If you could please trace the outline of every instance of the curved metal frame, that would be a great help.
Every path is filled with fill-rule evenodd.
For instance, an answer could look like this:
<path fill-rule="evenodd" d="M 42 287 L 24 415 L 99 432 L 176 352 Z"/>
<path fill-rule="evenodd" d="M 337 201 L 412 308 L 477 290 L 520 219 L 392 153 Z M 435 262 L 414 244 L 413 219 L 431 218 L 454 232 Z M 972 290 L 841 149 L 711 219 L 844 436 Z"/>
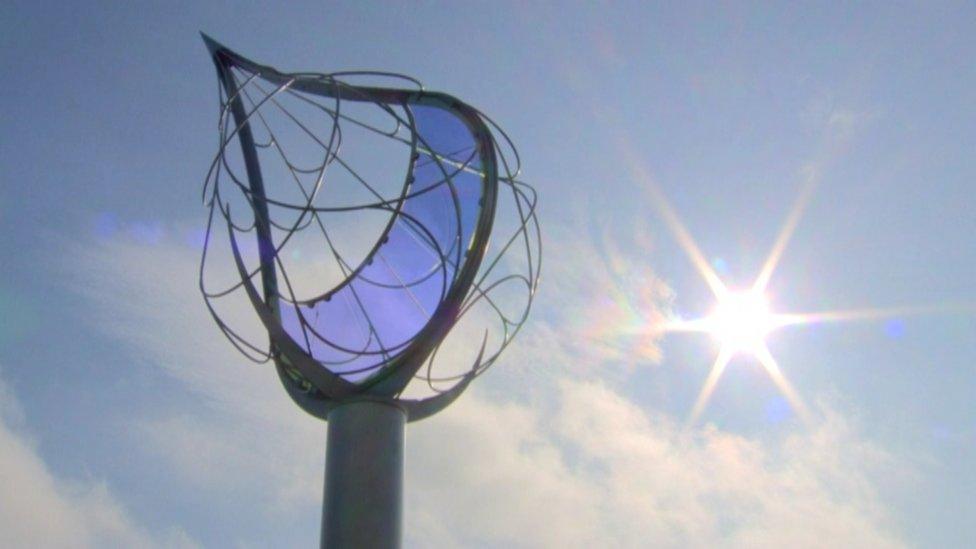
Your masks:
<path fill-rule="evenodd" d="M 211 198 L 211 220 L 218 201 L 216 179 L 224 149 L 235 136 L 241 145 L 248 183 L 245 193 L 253 208 L 263 290 L 259 294 L 243 261 L 229 212 L 222 211 L 228 222 L 231 246 L 242 286 L 271 339 L 271 352 L 265 356 L 274 359 L 282 384 L 297 404 L 314 416 L 324 419 L 333 406 L 354 399 L 397 400 L 412 421 L 433 414 L 457 398 L 475 376 L 488 367 L 519 329 L 529 310 L 536 287 L 541 253 L 538 223 L 535 217 L 536 199 L 530 188 L 515 180 L 504 157 L 500 155 L 508 177 L 501 179 L 512 188 L 522 223 L 520 231 L 525 236 L 529 276 L 512 275 L 482 288 L 481 283 L 518 236 L 514 234 L 476 282 L 494 222 L 499 182 L 496 141 L 488 124 L 506 136 L 491 120 L 465 103 L 446 94 L 418 89 L 396 89 L 349 85 L 334 77 L 356 73 L 315 74 L 287 73 L 250 61 L 204 35 L 227 99 L 222 102 L 222 146 L 208 174 L 205 190 L 213 177 L 215 196 Z M 233 67 L 278 86 L 278 91 L 289 89 L 332 99 L 400 106 L 411 120 L 397 122 L 412 125 L 411 105 L 441 108 L 461 120 L 472 134 L 481 168 L 482 195 L 477 221 L 466 250 L 457 249 L 458 260 L 450 286 L 425 325 L 395 355 L 386 360 L 367 379 L 353 383 L 312 358 L 283 328 L 278 305 L 279 294 L 276 267 L 278 250 L 272 244 L 269 202 L 265 189 L 256 145 L 249 120 L 260 105 L 247 112 L 232 71 Z M 466 374 L 437 381 L 457 381 L 453 387 L 427 399 L 411 400 L 397 398 L 428 360 L 428 383 L 432 383 L 430 368 L 438 347 L 455 322 L 479 299 L 487 299 L 502 318 L 505 333 L 499 350 L 486 359 L 487 332 L 474 366 Z M 373 206 L 391 212 L 391 218 L 373 248 L 342 283 L 308 302 L 329 298 L 370 264 L 391 230 L 409 193 L 418 152 L 417 135 L 412 129 L 411 159 L 399 201 L 384 201 Z M 497 284 L 516 279 L 523 281 L 528 289 L 528 302 L 520 319 L 511 321 L 495 307 L 487 295 Z M 206 260 L 206 243 L 201 268 L 201 287 L 214 318 L 233 344 L 250 356 L 241 344 L 259 354 L 264 354 L 227 327 L 210 304 L 203 282 L 203 264 Z M 234 118 L 234 130 L 227 135 L 227 111 Z M 529 227 L 533 227 L 537 251 L 531 250 Z M 383 73 L 359 73 L 390 76 Z"/>

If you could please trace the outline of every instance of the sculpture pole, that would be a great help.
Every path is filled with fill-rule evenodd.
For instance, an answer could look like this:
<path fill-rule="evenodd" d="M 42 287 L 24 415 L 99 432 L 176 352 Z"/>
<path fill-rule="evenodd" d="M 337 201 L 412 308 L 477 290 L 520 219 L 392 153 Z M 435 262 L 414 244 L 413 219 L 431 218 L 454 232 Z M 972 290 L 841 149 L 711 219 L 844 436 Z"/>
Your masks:
<path fill-rule="evenodd" d="M 392 401 L 360 400 L 336 406 L 327 416 L 328 432 L 322 524 L 321 547 L 326 548 L 399 548 L 401 544 L 404 426 L 406 422 L 405 410 Z"/>

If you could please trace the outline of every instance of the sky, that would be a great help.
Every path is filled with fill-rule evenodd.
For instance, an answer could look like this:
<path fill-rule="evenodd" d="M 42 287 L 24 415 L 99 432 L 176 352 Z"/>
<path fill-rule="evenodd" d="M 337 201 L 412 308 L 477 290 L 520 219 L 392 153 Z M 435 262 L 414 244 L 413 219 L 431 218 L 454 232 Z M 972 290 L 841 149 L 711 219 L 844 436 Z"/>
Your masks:
<path fill-rule="evenodd" d="M 976 389 L 976 218 L 973 214 L 976 141 L 976 9 L 968 3 L 720 3 L 325 3 L 61 3 L 13 1 L 0 5 L 0 128 L 0 498 L 0 545 L 7 547 L 223 547 L 308 546 L 317 543 L 326 426 L 293 406 L 271 371 L 240 358 L 212 323 L 197 290 L 198 232 L 207 220 L 199 193 L 217 142 L 218 99 L 215 75 L 200 30 L 255 60 L 287 70 L 373 69 L 405 73 L 478 107 L 500 123 L 519 146 L 526 180 L 540 193 L 545 254 L 539 296 L 528 325 L 502 359 L 452 407 L 407 429 L 404 540 L 406 547 L 760 547 L 764 546 L 967 547 L 976 544 L 976 420 L 971 397 Z M 663 213 L 664 199 L 715 272 L 732 288 L 751 285 L 804 189 L 810 194 L 767 287 L 771 307 L 780 313 L 887 310 L 873 318 L 788 326 L 768 336 L 769 350 L 811 413 L 804 421 L 754 358 L 733 358 L 699 419 L 687 420 L 718 349 L 709 336 L 649 330 L 662 319 L 701 317 L 715 300 Z"/>

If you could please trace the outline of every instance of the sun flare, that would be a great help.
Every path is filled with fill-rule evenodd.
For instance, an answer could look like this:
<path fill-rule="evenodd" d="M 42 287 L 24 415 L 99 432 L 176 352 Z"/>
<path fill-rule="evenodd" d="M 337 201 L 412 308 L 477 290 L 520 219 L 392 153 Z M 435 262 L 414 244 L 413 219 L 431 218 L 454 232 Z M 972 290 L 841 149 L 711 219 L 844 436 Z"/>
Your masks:
<path fill-rule="evenodd" d="M 807 420 L 809 413 L 801 398 L 783 373 L 766 344 L 767 336 L 776 329 L 791 325 L 805 324 L 815 321 L 814 316 L 799 314 L 777 314 L 772 312 L 765 291 L 815 187 L 816 178 L 811 177 L 806 180 L 753 285 L 747 290 L 734 291 L 728 288 L 708 262 L 666 198 L 655 185 L 649 185 L 650 196 L 666 224 L 716 298 L 716 306 L 709 315 L 691 320 L 673 319 L 661 324 L 664 332 L 695 332 L 707 334 L 718 341 L 720 348 L 687 420 L 688 425 L 694 425 L 701 416 L 727 367 L 735 355 L 747 355 L 760 364 L 800 419 Z"/>
<path fill-rule="evenodd" d="M 673 316 L 652 327 L 655 332 L 676 333 L 701 333 L 718 340 L 719 349 L 688 418 L 687 425 L 693 425 L 699 420 L 727 367 L 736 355 L 745 355 L 758 362 L 801 420 L 808 421 L 811 414 L 767 346 L 766 341 L 771 332 L 780 328 L 829 322 L 873 321 L 919 315 L 958 313 L 976 314 L 976 303 L 951 303 L 936 305 L 838 310 L 803 313 L 774 313 L 771 309 L 765 291 L 811 199 L 819 180 L 819 169 L 804 170 L 799 191 L 751 288 L 744 291 L 731 291 L 710 263 L 662 191 L 629 149 L 624 147 L 635 175 L 643 182 L 648 196 L 662 220 L 716 299 L 716 307 L 706 316 L 688 319 Z"/>
<path fill-rule="evenodd" d="M 768 301 L 760 291 L 743 291 L 741 292 L 729 292 L 722 296 L 712 314 L 706 318 L 706 330 L 721 344 L 722 348 L 731 353 L 746 353 L 757 356 L 765 347 L 765 338 L 777 325 L 775 317 L 770 311 Z"/>

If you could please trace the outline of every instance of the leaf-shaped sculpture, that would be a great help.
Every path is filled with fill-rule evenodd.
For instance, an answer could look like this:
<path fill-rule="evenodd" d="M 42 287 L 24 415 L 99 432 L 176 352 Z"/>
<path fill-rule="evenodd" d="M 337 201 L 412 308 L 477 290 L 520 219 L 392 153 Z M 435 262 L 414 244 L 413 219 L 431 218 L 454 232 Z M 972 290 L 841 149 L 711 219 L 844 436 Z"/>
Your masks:
<path fill-rule="evenodd" d="M 491 365 L 524 322 L 536 289 L 541 253 L 535 193 L 518 180 L 496 138 L 518 157 L 504 133 L 480 112 L 450 95 L 427 91 L 410 78 L 377 72 L 287 73 L 250 61 L 204 36 L 217 68 L 221 89 L 220 146 L 205 182 L 204 196 L 211 209 L 201 268 L 201 288 L 218 326 L 240 350 L 258 362 L 273 360 L 289 395 L 308 412 L 324 419 L 330 407 L 353 398 L 396 400 L 414 420 L 432 414 L 457 397 L 475 376 Z M 434 364 L 444 339 L 463 315 L 493 327 L 463 334 L 474 355 L 472 367 L 451 375 L 436 374 Z M 219 301 L 244 295 L 271 340 L 268 350 L 231 324 L 236 317 L 220 310 Z M 237 278 L 212 290 L 207 274 L 215 268 L 211 253 L 223 228 Z M 513 205 L 506 213 L 511 228 L 492 249 L 489 242 L 501 197 Z M 433 395 L 421 399 L 405 398 L 404 391 L 414 378 L 424 378 Z M 349 81 L 363 78 L 410 83 L 412 89 L 353 84 Z M 516 249 L 525 254 L 520 262 L 503 256 Z"/>

